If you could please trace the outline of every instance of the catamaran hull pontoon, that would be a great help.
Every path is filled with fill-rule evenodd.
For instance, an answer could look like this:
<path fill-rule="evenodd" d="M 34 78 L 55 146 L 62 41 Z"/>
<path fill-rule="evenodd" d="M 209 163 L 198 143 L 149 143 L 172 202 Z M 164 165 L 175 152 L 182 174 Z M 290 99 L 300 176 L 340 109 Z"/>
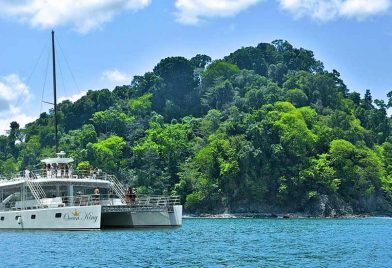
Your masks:
<path fill-rule="evenodd" d="M 146 209 L 141 207 L 140 208 L 126 207 L 102 207 L 102 228 L 114 228 L 155 227 L 174 227 L 182 225 L 182 205 L 176 205 L 169 208 L 158 208 L 160 207 Z"/>

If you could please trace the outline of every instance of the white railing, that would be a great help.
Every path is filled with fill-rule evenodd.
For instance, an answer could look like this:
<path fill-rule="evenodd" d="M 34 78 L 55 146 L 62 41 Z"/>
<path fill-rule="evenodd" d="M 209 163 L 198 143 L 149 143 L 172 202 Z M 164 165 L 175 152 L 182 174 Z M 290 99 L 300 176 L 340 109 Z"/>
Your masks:
<path fill-rule="evenodd" d="M 112 187 L 115 192 L 116 193 L 119 198 L 120 196 L 121 201 L 125 204 L 126 203 L 126 199 L 125 195 L 126 191 L 126 187 L 118 180 L 116 176 L 112 175 L 109 175 L 108 178 L 109 181 L 113 183 Z"/>
<path fill-rule="evenodd" d="M 82 206 L 101 205 L 109 207 L 112 206 L 121 207 L 125 206 L 121 199 L 116 195 L 101 194 L 97 195 L 93 194 L 94 195 L 84 195 L 66 196 L 50 198 L 44 198 L 37 200 L 14 201 L 3 204 L 0 203 L 0 211 L 19 210 L 26 210 L 46 208 L 52 208 L 76 206 Z M 156 195 L 152 196 L 144 195 L 138 195 L 134 200 L 127 204 L 128 207 L 139 208 L 155 208 L 170 207 L 180 204 L 180 196 L 162 196 Z"/>
<path fill-rule="evenodd" d="M 137 195 L 135 201 L 135 205 L 138 206 L 168 206 L 179 205 L 180 203 L 180 196 L 173 196 L 155 195 L 151 196 L 147 195 Z"/>
<path fill-rule="evenodd" d="M 68 172 L 60 170 L 54 171 L 42 169 L 37 169 L 39 170 L 34 170 L 30 171 L 30 174 L 34 174 L 31 179 L 64 179 L 68 178 L 75 179 L 84 179 L 99 180 L 103 180 L 111 182 L 116 184 L 121 191 L 125 192 L 125 186 L 114 176 L 100 170 L 68 170 Z M 25 171 L 19 172 L 7 177 L 0 177 L 0 182 L 9 182 L 16 181 L 25 180 Z"/>
<path fill-rule="evenodd" d="M 67 172 L 59 170 L 53 173 L 46 170 L 36 170 L 30 171 L 31 176 L 30 177 L 31 181 L 38 179 L 64 179 L 68 178 L 75 179 L 103 180 L 111 182 L 109 178 L 110 176 L 114 176 L 101 171 L 91 172 L 92 171 L 83 170 L 69 171 Z M 19 172 L 14 174 L 7 178 L 3 177 L 0 178 L 0 186 L 2 183 L 6 183 L 26 180 L 25 172 Z"/>
<path fill-rule="evenodd" d="M 35 181 L 36 177 L 34 173 L 30 172 L 26 173 L 25 174 L 25 179 L 26 183 L 32 194 L 40 206 L 41 204 L 42 206 L 41 201 L 44 198 L 46 198 L 46 196 L 45 192 L 40 184 Z"/>
<path fill-rule="evenodd" d="M 42 178 L 53 179 L 58 178 L 65 179 L 63 178 L 82 179 L 95 179 L 108 180 L 108 174 L 99 170 L 71 170 L 73 169 L 67 170 L 62 169 L 50 170 L 41 169 L 39 170 L 33 170 L 34 174 L 36 174 L 37 178 Z"/>

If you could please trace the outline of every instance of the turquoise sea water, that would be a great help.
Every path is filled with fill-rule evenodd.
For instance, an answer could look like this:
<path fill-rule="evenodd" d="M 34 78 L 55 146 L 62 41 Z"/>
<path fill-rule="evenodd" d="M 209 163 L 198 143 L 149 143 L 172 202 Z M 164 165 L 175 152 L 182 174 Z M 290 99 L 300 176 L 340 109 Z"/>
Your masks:
<path fill-rule="evenodd" d="M 184 219 L 183 226 L 176 229 L 79 231 L 0 231 L 0 267 L 392 267 L 392 218 L 361 218 L 359 219 Z"/>

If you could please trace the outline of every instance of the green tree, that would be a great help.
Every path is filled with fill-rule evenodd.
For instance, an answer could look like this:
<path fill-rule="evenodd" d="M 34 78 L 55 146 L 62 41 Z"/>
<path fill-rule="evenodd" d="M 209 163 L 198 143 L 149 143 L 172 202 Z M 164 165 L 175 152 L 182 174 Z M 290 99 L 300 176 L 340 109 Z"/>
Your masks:
<path fill-rule="evenodd" d="M 98 133 L 111 134 L 115 134 L 121 136 L 126 136 L 127 128 L 134 119 L 134 117 L 129 116 L 124 113 L 114 109 L 106 109 L 108 110 L 96 112 L 92 116 L 91 121 L 95 128 Z"/>
<path fill-rule="evenodd" d="M 163 114 L 165 118 L 169 121 L 174 118 L 179 118 L 185 115 L 198 114 L 200 105 L 197 89 L 197 82 L 194 78 L 194 71 L 191 62 L 182 57 L 170 57 L 162 60 L 154 67 L 154 73 L 163 79 L 163 84 L 155 91 L 152 99 L 153 107 L 157 112 Z"/>
<path fill-rule="evenodd" d="M 20 128 L 19 130 L 20 125 L 16 122 L 14 121 L 10 123 L 10 128 L 8 138 L 8 145 L 10 152 L 13 157 L 17 157 L 18 153 L 18 150 L 16 146 L 16 143 L 19 139 L 20 141 Z"/>
<path fill-rule="evenodd" d="M 101 168 L 107 172 L 113 172 L 117 173 L 119 167 L 121 167 L 120 163 L 123 158 L 123 153 L 126 146 L 126 143 L 123 138 L 115 135 L 113 135 L 103 140 L 101 140 L 96 143 L 90 143 L 87 145 L 88 159 L 90 163 L 97 167 Z"/>
<path fill-rule="evenodd" d="M 178 182 L 178 174 L 180 163 L 188 157 L 190 152 L 188 137 L 189 125 L 177 123 L 169 124 L 162 124 L 161 122 L 151 121 L 150 124 L 150 128 L 146 130 L 146 135 L 145 139 L 133 147 L 133 151 L 137 161 L 142 168 L 137 170 L 137 175 L 140 185 L 147 186 L 154 185 L 158 188 L 154 191 L 161 191 L 168 190 Z M 163 178 L 165 178 L 162 184 L 156 182 Z"/>

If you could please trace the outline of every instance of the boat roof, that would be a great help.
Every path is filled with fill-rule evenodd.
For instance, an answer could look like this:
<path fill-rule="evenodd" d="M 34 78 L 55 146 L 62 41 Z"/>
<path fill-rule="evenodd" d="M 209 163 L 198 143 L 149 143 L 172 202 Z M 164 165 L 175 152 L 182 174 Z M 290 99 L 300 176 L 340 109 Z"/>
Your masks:
<path fill-rule="evenodd" d="M 13 176 L 9 178 L 1 177 L 0 175 L 0 188 L 12 187 L 24 184 L 26 181 L 26 176 L 30 176 L 30 180 L 43 185 L 67 185 L 72 184 L 81 186 L 92 187 L 90 186 L 97 187 L 97 186 L 104 187 L 111 187 L 114 183 L 107 179 L 108 174 L 104 173 L 93 173 L 86 171 L 75 171 L 71 173 L 61 173 L 54 174 L 50 172 L 43 170 L 37 170 L 31 171 L 27 170 L 18 173 Z M 58 153 L 57 152 L 56 157 L 44 159 L 40 161 L 47 164 L 65 164 L 72 163 L 75 159 L 65 157 L 66 153 L 62 151 Z M 34 176 L 30 175 L 34 172 Z"/>
<path fill-rule="evenodd" d="M 33 180 L 33 181 L 42 185 L 42 186 L 47 185 L 67 185 L 71 184 L 76 185 L 90 187 L 110 187 L 112 186 L 112 182 L 106 180 L 89 178 L 38 178 Z M 24 177 L 20 177 L 18 178 L 0 180 L 0 189 L 3 188 L 11 187 L 20 185 L 26 182 Z"/>
<path fill-rule="evenodd" d="M 40 161 L 44 163 L 47 164 L 66 164 L 71 163 L 75 160 L 73 158 L 69 158 L 65 157 L 66 153 L 64 151 L 60 151 L 62 152 L 55 154 L 58 156 L 53 158 L 47 158 Z"/>

